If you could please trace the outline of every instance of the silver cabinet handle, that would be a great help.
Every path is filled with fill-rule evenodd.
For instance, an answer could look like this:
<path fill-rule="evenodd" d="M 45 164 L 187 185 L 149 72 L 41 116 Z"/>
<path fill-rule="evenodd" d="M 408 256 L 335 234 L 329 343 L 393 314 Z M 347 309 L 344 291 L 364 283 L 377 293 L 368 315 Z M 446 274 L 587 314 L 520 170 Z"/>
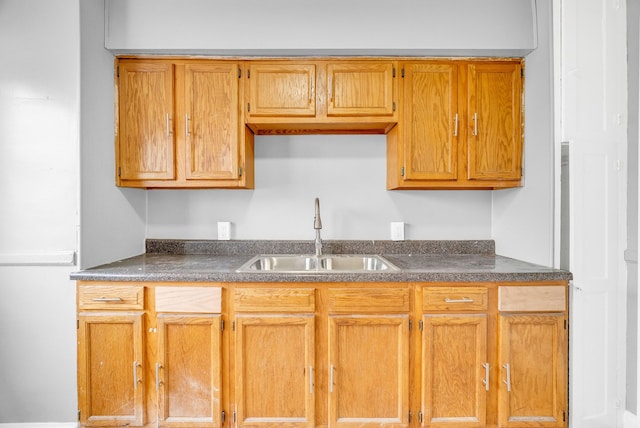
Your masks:
<path fill-rule="evenodd" d="M 332 363 L 330 366 L 330 381 L 329 379 L 330 385 L 330 392 L 333 392 L 334 378 L 334 367 Z"/>
<path fill-rule="evenodd" d="M 185 137 L 187 137 L 190 135 L 189 126 L 189 119 L 190 121 L 189 114 L 187 113 L 185 113 Z"/>
<path fill-rule="evenodd" d="M 447 303 L 473 303 L 474 301 L 473 299 L 466 297 L 464 297 L 460 299 L 454 299 L 446 298 L 443 300 Z"/>
<path fill-rule="evenodd" d="M 331 76 L 329 80 L 329 99 L 331 103 L 333 100 L 333 86 L 332 88 L 333 77 Z"/>
<path fill-rule="evenodd" d="M 456 113 L 454 119 L 454 131 L 453 136 L 457 137 L 458 136 L 459 118 L 458 113 Z"/>
<path fill-rule="evenodd" d="M 511 382 L 510 365 L 507 363 L 502 366 L 506 369 L 506 380 L 502 381 L 507 385 L 507 391 L 510 392 L 511 392 Z"/>
<path fill-rule="evenodd" d="M 489 391 L 490 368 L 490 367 L 489 363 L 483 363 L 482 366 L 484 367 L 485 371 L 485 379 L 482 380 L 482 382 L 485 386 L 485 390 L 488 391 Z"/>
<path fill-rule="evenodd" d="M 170 114 L 166 113 L 166 136 L 169 137 L 170 135 L 170 129 L 169 124 L 170 120 L 169 115 Z"/>
<path fill-rule="evenodd" d="M 478 117 L 477 113 L 474 113 L 473 117 L 473 121 L 474 125 L 473 135 L 476 136 L 478 135 Z"/>
<path fill-rule="evenodd" d="M 138 383 L 142 380 L 138 379 L 138 369 L 139 363 L 136 361 L 134 361 L 133 364 L 133 370 L 134 386 L 134 390 L 138 389 L 137 388 Z"/>
<path fill-rule="evenodd" d="M 155 368 L 155 375 L 156 379 L 155 380 L 156 390 L 159 390 L 160 382 L 159 373 L 162 366 L 160 363 L 156 363 Z"/>
<path fill-rule="evenodd" d="M 97 302 L 121 302 L 124 300 L 120 297 L 95 297 L 97 298 L 93 298 L 92 301 Z"/>
<path fill-rule="evenodd" d="M 314 377 L 313 366 L 310 366 L 309 369 L 309 390 L 310 394 L 313 394 L 314 390 Z"/>

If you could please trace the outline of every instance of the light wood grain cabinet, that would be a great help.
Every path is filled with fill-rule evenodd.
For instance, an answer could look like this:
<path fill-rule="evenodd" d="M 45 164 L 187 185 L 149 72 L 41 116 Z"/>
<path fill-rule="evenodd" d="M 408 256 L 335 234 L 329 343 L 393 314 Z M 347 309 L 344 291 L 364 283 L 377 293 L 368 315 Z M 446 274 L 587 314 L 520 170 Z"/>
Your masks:
<path fill-rule="evenodd" d="M 275 427 L 284 425 L 294 427 L 316 427 L 315 412 L 316 391 L 314 383 L 315 371 L 315 289 L 288 289 L 284 288 L 270 289 L 241 288 L 235 290 L 234 299 L 235 317 L 234 321 L 235 351 L 234 389 L 237 427 Z"/>
<path fill-rule="evenodd" d="M 394 60 L 375 59 L 369 60 L 336 60 L 302 59 L 273 61 L 265 60 L 247 61 L 246 98 L 246 122 L 248 127 L 259 134 L 300 133 L 304 134 L 321 133 L 385 133 L 394 126 L 398 119 L 396 108 L 397 86 L 396 72 L 397 64 Z"/>
<path fill-rule="evenodd" d="M 367 427 L 396 427 L 409 426 L 409 330 L 410 294 L 408 288 L 332 288 L 328 290 L 329 308 L 328 356 L 329 426 L 346 427 L 358 426 Z"/>
<path fill-rule="evenodd" d="M 157 337 L 157 358 L 153 367 L 157 404 L 156 408 L 158 425 L 164 427 L 201 427 L 216 428 L 222 426 L 222 366 L 221 289 L 217 287 L 172 286 L 155 288 L 155 327 L 153 332 Z"/>
<path fill-rule="evenodd" d="M 388 171 L 387 188 L 392 189 L 435 189 L 442 188 L 495 189 L 521 186 L 522 182 L 522 146 L 523 122 L 522 117 L 523 71 L 522 60 L 497 61 L 441 60 L 425 60 L 402 62 L 401 109 L 399 123 L 388 135 Z"/>
<path fill-rule="evenodd" d="M 81 426 L 116 426 L 185 428 L 260 427 L 431 427 L 438 428 L 567 427 L 567 365 L 568 347 L 566 282 L 497 284 L 489 283 L 226 283 L 222 284 L 182 283 L 79 282 L 78 289 L 78 392 Z"/>
<path fill-rule="evenodd" d="M 425 427 L 485 427 L 487 423 L 487 397 L 490 385 L 490 375 L 491 365 L 488 342 L 488 289 L 481 287 L 425 287 L 423 291 L 422 376 L 422 417 Z"/>
<path fill-rule="evenodd" d="M 79 310 L 78 315 L 78 370 L 79 422 L 84 426 L 143 426 L 146 420 L 145 413 L 145 347 L 143 331 L 143 299 L 137 300 L 136 296 L 140 296 L 141 287 L 84 286 L 78 288 L 78 306 Z"/>
<path fill-rule="evenodd" d="M 500 286 L 498 328 L 498 366 L 500 383 L 498 393 L 498 420 L 501 427 L 548 427 L 559 428 L 567 426 L 567 372 L 568 356 L 567 343 L 566 288 L 558 286 L 530 287 Z"/>
<path fill-rule="evenodd" d="M 242 92 L 240 81 L 241 64 L 236 61 L 159 60 L 118 59 L 116 65 L 117 74 L 116 183 L 124 187 L 166 188 L 203 187 L 248 188 L 253 187 L 253 134 L 245 128 L 240 103 Z"/>

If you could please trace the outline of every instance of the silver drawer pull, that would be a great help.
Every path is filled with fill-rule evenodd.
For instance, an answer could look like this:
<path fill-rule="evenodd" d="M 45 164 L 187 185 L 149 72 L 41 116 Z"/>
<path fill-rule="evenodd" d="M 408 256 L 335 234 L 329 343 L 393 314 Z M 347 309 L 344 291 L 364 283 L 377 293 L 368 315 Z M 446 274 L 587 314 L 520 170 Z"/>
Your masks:
<path fill-rule="evenodd" d="M 99 297 L 91 299 L 95 302 L 122 302 L 123 300 L 122 298 L 118 297 Z"/>
<path fill-rule="evenodd" d="M 443 300 L 447 303 L 473 303 L 474 301 L 473 299 L 466 297 L 464 297 L 460 299 L 454 299 L 446 298 Z"/>

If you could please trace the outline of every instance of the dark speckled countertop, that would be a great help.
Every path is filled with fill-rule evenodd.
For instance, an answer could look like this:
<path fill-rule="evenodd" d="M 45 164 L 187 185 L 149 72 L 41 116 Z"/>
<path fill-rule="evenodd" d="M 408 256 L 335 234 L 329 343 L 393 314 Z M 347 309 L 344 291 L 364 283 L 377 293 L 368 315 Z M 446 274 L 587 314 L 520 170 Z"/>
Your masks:
<path fill-rule="evenodd" d="M 163 240 L 151 239 L 146 241 L 146 253 L 70 274 L 73 280 L 103 281 L 208 282 L 477 282 L 512 282 L 569 280 L 573 277 L 569 272 L 496 255 L 494 242 L 490 240 L 460 241 L 324 241 L 324 254 L 374 254 L 381 255 L 400 269 L 390 272 L 340 273 L 320 273 L 236 272 L 239 268 L 257 254 L 314 254 L 313 241 L 248 241 Z"/>

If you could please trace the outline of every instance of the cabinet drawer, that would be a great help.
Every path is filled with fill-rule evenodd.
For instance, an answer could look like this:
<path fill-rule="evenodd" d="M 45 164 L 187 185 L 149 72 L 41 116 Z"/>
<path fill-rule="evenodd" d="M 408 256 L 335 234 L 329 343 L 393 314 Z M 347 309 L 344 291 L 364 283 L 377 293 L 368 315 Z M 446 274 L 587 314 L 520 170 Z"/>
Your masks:
<path fill-rule="evenodd" d="M 235 311 L 240 312 L 273 312 L 286 313 L 315 312 L 315 290 L 303 288 L 236 288 L 234 296 L 234 303 Z"/>
<path fill-rule="evenodd" d="M 190 313 L 221 313 L 221 299 L 222 291 L 221 287 L 187 286 L 160 286 L 155 289 L 155 304 L 157 312 Z"/>
<path fill-rule="evenodd" d="M 404 313 L 408 312 L 410 308 L 409 297 L 409 290 L 404 288 L 335 288 L 328 290 L 329 296 L 329 309 L 330 313 L 378 313 L 382 312 L 387 313 Z"/>
<path fill-rule="evenodd" d="M 488 308 L 488 292 L 487 288 L 481 287 L 423 287 L 423 311 L 486 311 Z"/>
<path fill-rule="evenodd" d="M 99 285 L 78 286 L 78 309 L 107 309 L 111 310 L 115 309 L 130 310 L 134 309 L 139 310 L 144 309 L 144 286 Z"/>
<path fill-rule="evenodd" d="M 566 288 L 563 286 L 499 286 L 498 307 L 499 311 L 566 311 Z"/>

